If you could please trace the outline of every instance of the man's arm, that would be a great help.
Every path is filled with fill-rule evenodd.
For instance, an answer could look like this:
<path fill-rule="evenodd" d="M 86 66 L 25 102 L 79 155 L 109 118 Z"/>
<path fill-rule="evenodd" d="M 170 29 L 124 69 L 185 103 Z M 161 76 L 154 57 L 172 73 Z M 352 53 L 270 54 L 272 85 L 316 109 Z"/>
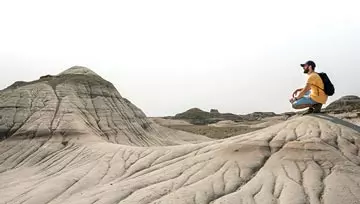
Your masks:
<path fill-rule="evenodd" d="M 298 94 L 296 93 L 300 91 L 304 88 L 298 88 L 300 89 L 296 89 L 293 93 L 292 96 L 293 98 Z"/>
<path fill-rule="evenodd" d="M 296 95 L 296 99 L 298 99 L 304 96 L 306 92 L 309 92 L 307 91 L 311 90 L 311 84 L 309 83 L 307 83 L 305 87 L 302 89 L 298 95 L 297 97 Z"/>

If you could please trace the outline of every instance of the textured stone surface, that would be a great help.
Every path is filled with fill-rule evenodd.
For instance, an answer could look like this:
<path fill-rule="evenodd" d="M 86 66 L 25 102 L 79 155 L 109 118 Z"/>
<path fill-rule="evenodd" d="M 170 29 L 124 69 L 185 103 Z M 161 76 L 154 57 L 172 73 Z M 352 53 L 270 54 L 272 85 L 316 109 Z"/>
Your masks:
<path fill-rule="evenodd" d="M 106 81 L 89 69 L 82 67 L 74 67 L 61 73 L 60 75 L 44 77 L 37 81 L 17 83 L 0 92 L 0 139 L 10 138 L 18 138 L 50 137 L 55 136 L 67 141 L 72 140 L 100 142 L 99 141 L 131 145 L 147 146 L 158 145 L 169 145 L 189 143 L 204 141 L 209 141 L 207 137 L 179 132 L 179 134 L 172 130 L 165 130 L 146 118 L 145 114 L 128 100 L 122 97 L 111 83 Z"/>
<path fill-rule="evenodd" d="M 241 117 L 245 120 L 249 121 L 260 120 L 266 118 L 279 116 L 273 112 L 255 112 L 253 113 L 248 114 L 244 115 L 241 115 Z"/>
<path fill-rule="evenodd" d="M 37 138 L 22 140 L 14 140 L 8 139 L 0 143 L 0 187 L 1 203 L 25 203 L 29 204 L 56 203 L 162 203 L 262 203 L 326 203 L 330 204 L 347 203 L 359 203 L 360 187 L 360 159 L 359 155 L 360 135 L 356 127 L 337 119 L 326 116 L 307 116 L 296 118 L 262 130 L 222 140 L 174 146 L 154 147 L 138 147 L 107 143 L 81 142 L 71 141 L 65 144 L 59 142 L 53 137 L 48 140 Z"/>
<path fill-rule="evenodd" d="M 99 77 L 100 76 L 96 74 L 96 73 L 89 69 L 85 67 L 79 66 L 74 66 L 70 68 L 59 74 L 59 75 L 76 74 L 86 75 L 91 76 L 95 76 Z"/>
<path fill-rule="evenodd" d="M 360 111 L 360 98 L 357 96 L 350 95 L 348 96 L 344 96 L 328 105 L 325 110 L 328 112 L 341 113 L 353 111 Z"/>
<path fill-rule="evenodd" d="M 202 110 L 198 108 L 193 108 L 181 113 L 177 114 L 173 117 L 167 117 L 165 118 L 172 119 L 188 120 L 191 124 L 199 125 L 203 125 L 215 123 L 224 120 L 242 121 L 241 117 L 235 114 L 229 113 L 220 113 L 216 110 L 211 108 L 210 112 L 207 112 Z"/>
<path fill-rule="evenodd" d="M 250 203 L 265 204 L 281 203 L 288 204 L 337 204 L 360 203 L 360 127 L 328 115 L 312 115 L 297 117 L 261 130 L 221 140 L 171 146 L 159 146 L 170 137 L 175 137 L 177 132 L 166 134 L 171 136 L 161 136 L 165 130 L 148 127 L 159 132 L 156 136 L 150 133 L 137 132 L 144 123 L 148 121 L 139 109 L 108 101 L 112 99 L 122 101 L 121 97 L 105 89 L 87 88 L 80 85 L 74 87 L 70 81 L 56 86 L 55 90 L 46 83 L 35 84 L 41 94 L 31 92 L 28 84 L 11 93 L 1 92 L 1 119 L 6 138 L 0 144 L 0 203 L 49 204 L 65 203 L 70 204 L 139 204 L 152 203 L 201 204 L 205 203 L 218 204 Z M 78 101 L 79 95 L 85 95 L 84 90 L 90 90 L 95 97 Z M 121 114 L 118 120 L 109 121 L 109 114 Z M 112 113 L 107 112 L 99 103 L 104 104 L 105 98 Z M 119 122 L 121 128 L 114 130 L 115 126 L 108 127 L 104 124 L 110 124 Z M 27 100 L 14 100 L 31 94 L 35 94 Z M 129 135 L 113 133 L 121 129 Z M 158 144 L 158 146 L 149 146 L 149 144 Z M 56 101 L 56 94 L 61 99 Z M 122 122 L 124 117 L 129 119 Z M 109 96 L 103 97 L 106 92 Z M 76 88 L 76 94 L 72 92 Z"/>

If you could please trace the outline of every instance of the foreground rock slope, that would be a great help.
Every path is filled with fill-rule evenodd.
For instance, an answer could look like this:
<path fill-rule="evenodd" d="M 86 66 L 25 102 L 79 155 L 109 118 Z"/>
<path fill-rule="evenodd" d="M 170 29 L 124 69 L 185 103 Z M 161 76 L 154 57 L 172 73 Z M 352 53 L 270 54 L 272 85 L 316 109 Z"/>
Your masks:
<path fill-rule="evenodd" d="M 104 204 L 187 203 L 192 204 L 208 203 L 217 204 L 251 203 L 266 204 L 280 203 L 303 204 L 319 204 L 360 203 L 360 159 L 359 155 L 360 139 L 360 127 L 327 115 L 310 115 L 302 117 L 296 117 L 276 125 L 257 131 L 221 140 L 207 141 L 195 144 L 186 144 L 171 146 L 148 146 L 148 142 L 137 141 L 156 141 L 153 134 L 141 134 L 141 139 L 133 140 L 145 146 L 135 145 L 129 141 L 133 137 L 140 137 L 139 133 L 129 131 L 127 136 L 111 140 L 101 133 L 96 134 L 97 122 L 91 123 L 78 134 L 79 128 L 72 132 L 72 128 L 84 126 L 71 124 L 63 125 L 63 121 L 70 120 L 74 123 L 81 119 L 86 118 L 81 111 L 72 113 L 52 122 L 55 126 L 41 116 L 27 119 L 15 133 L 7 133 L 5 138 L 0 144 L 0 203 L 14 203 L 35 204 L 50 203 L 87 204 L 91 203 Z M 37 134 L 32 132 L 44 131 L 53 126 L 47 133 Z M 56 108 L 49 108 L 49 112 L 56 110 Z M 38 124 L 33 122 L 39 120 Z"/>

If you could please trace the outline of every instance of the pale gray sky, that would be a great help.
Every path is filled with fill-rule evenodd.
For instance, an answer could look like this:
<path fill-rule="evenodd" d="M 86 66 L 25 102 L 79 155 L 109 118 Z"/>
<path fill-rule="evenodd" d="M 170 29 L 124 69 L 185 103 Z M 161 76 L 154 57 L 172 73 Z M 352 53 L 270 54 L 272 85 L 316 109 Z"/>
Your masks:
<path fill-rule="evenodd" d="M 311 59 L 317 63 L 319 71 L 326 71 L 335 84 L 336 92 L 331 101 L 348 94 L 360 95 L 359 81 L 360 73 L 360 13 L 357 1 L 304 0 L 300 1 L 261 0 L 253 1 L 170 0 L 158 1 L 107 1 L 71 0 L 54 1 L 46 0 L 20 1 L 0 1 L 0 90 L 18 80 L 30 81 L 47 74 L 56 74 L 74 65 L 86 66 L 114 84 L 122 95 L 127 98 L 150 116 L 172 115 L 197 106 L 205 110 L 216 107 L 220 112 L 247 113 L 257 111 L 267 111 L 282 112 L 291 110 L 288 100 L 293 90 L 303 85 L 306 78 L 299 64 Z"/>

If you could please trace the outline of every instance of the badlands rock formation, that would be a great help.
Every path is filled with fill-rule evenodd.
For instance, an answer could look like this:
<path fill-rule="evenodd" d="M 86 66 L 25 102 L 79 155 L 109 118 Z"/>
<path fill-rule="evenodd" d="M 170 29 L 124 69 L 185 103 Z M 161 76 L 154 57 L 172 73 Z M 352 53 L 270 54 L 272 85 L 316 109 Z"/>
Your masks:
<path fill-rule="evenodd" d="M 325 110 L 328 112 L 342 113 L 347 112 L 356 111 L 360 111 L 360 97 L 351 95 L 347 95 L 349 96 L 344 96 L 328 105 Z"/>
<path fill-rule="evenodd" d="M 98 142 L 107 142 L 130 145 L 150 146 L 153 145 L 170 145 L 204 141 L 210 140 L 202 136 L 168 130 L 158 126 L 147 119 L 144 113 L 129 101 L 121 96 L 113 85 L 109 82 L 105 80 L 89 69 L 82 67 L 73 67 L 56 76 L 50 76 L 42 77 L 38 80 L 31 82 L 16 82 L 11 86 L 0 92 L 0 139 L 5 139 L 10 137 L 19 139 L 28 138 L 46 137 L 50 135 L 64 142 L 76 140 L 79 142 L 89 141 Z"/>
<path fill-rule="evenodd" d="M 360 132 L 359 127 L 333 117 L 320 114 L 294 118 L 258 131 L 221 140 L 206 141 L 195 144 L 167 145 L 170 138 L 182 141 L 182 137 L 176 133 L 166 134 L 148 121 L 142 112 L 120 96 L 109 83 L 106 90 L 102 80 L 83 80 L 88 76 L 77 72 L 78 77 L 71 74 L 60 75 L 51 80 L 26 84 L 15 89 L 10 88 L 1 92 L 1 122 L 3 130 L 3 140 L 0 144 L 0 203 L 39 204 L 45 203 L 56 204 L 64 203 L 71 204 L 139 204 L 152 203 L 201 204 L 205 203 L 218 204 L 250 203 L 267 204 L 279 203 L 290 204 L 337 204 L 360 203 Z M 199 136 L 193 141 L 208 140 Z"/>
<path fill-rule="evenodd" d="M 221 113 L 216 109 L 211 109 L 209 113 L 198 108 L 193 108 L 181 113 L 177 114 L 173 117 L 169 116 L 167 117 L 163 117 L 166 119 L 170 119 L 185 120 L 195 125 L 204 125 L 213 124 L 222 121 L 232 121 L 237 122 L 258 121 L 267 118 L 275 117 L 281 115 L 278 115 L 272 112 L 256 112 L 244 115 L 238 115 L 231 113 Z"/>
<path fill-rule="evenodd" d="M 235 114 L 229 113 L 219 113 L 219 111 L 215 109 L 211 109 L 210 112 L 207 112 L 202 110 L 198 108 L 193 108 L 181 113 L 177 114 L 173 117 L 167 117 L 165 118 L 169 119 L 187 120 L 192 124 L 199 125 L 203 125 L 210 124 L 225 120 L 242 121 L 241 117 Z"/>

